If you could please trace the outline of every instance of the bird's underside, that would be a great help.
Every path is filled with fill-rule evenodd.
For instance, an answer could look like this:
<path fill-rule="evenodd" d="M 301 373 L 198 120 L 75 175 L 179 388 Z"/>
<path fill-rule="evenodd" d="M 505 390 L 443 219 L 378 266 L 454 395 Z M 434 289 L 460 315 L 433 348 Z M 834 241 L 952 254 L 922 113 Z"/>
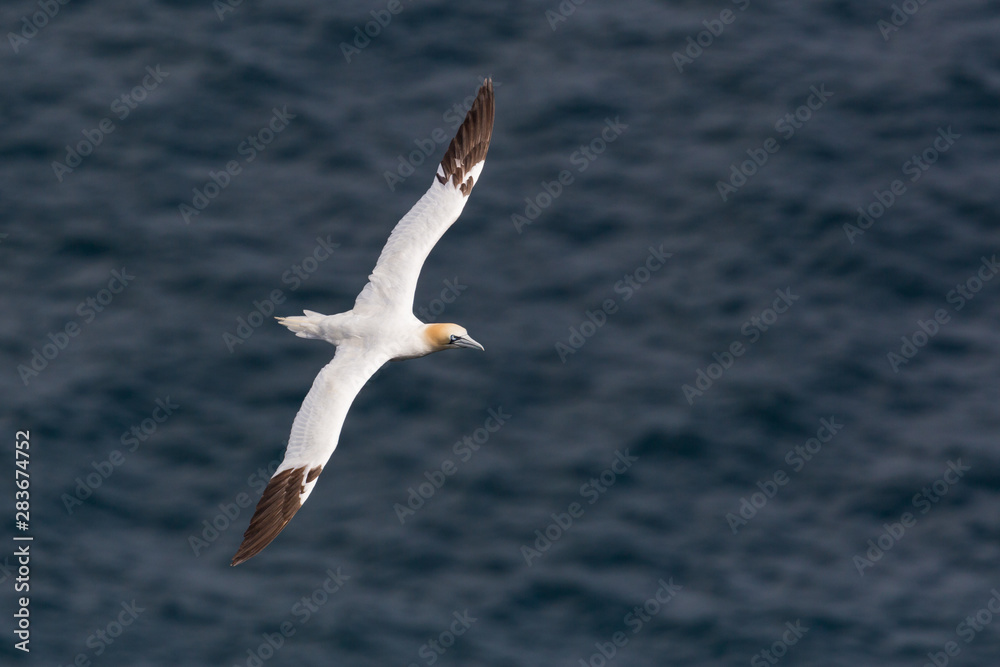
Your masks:
<path fill-rule="evenodd" d="M 442 159 L 429 190 L 395 226 L 366 285 L 358 297 L 351 312 L 329 317 L 306 310 L 304 317 L 279 318 L 282 323 L 301 337 L 323 339 L 338 345 L 334 359 L 320 371 L 295 418 L 284 457 L 261 496 L 232 564 L 237 565 L 258 554 L 281 532 L 309 496 L 338 443 L 341 428 L 353 400 L 367 380 L 390 358 L 410 358 L 449 348 L 466 347 L 483 349 L 458 325 L 424 325 L 412 315 L 413 297 L 420 269 L 437 241 L 458 217 L 480 175 L 490 143 L 494 116 L 493 83 L 487 78 Z M 337 328 L 345 316 L 375 328 L 379 334 L 356 333 L 341 339 Z"/>

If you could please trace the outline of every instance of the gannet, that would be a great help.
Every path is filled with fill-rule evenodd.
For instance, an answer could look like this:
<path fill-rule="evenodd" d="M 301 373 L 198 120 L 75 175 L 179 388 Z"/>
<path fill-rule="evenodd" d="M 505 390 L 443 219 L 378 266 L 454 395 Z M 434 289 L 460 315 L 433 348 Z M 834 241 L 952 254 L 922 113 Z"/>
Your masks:
<path fill-rule="evenodd" d="M 233 567 L 256 555 L 275 539 L 308 498 L 337 444 L 348 411 L 359 390 L 385 362 L 421 357 L 439 351 L 458 348 L 485 349 L 463 327 L 452 323 L 424 324 L 413 315 L 414 294 L 421 267 L 434 245 L 458 218 L 482 172 L 491 137 L 494 118 L 493 82 L 487 77 L 439 165 L 430 188 L 395 226 L 352 310 L 330 316 L 304 309 L 304 316 L 275 318 L 299 337 L 324 340 L 336 346 L 334 357 L 317 375 L 294 420 L 283 460 L 267 484 L 232 563 Z"/>

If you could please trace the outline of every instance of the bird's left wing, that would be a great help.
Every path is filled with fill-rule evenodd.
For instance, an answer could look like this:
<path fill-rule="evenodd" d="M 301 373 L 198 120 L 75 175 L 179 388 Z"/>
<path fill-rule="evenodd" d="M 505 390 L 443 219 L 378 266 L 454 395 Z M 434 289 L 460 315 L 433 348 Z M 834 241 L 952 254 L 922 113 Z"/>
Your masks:
<path fill-rule="evenodd" d="M 460 215 L 475 184 L 479 179 L 490 143 L 494 118 L 494 98 L 492 80 L 486 79 L 439 165 L 432 186 L 396 225 L 383 249 L 367 284 L 358 296 L 354 308 L 355 312 L 387 311 L 412 313 L 414 293 L 422 265 L 435 244 Z"/>
<path fill-rule="evenodd" d="M 231 564 L 238 565 L 260 552 L 281 532 L 309 496 L 321 471 L 337 446 L 341 429 L 347 414 L 357 394 L 371 376 L 388 360 L 388 356 L 363 349 L 361 345 L 346 343 L 338 346 L 334 359 L 320 371 L 295 418 L 283 460 L 271 478 L 260 499 L 240 547 Z"/>

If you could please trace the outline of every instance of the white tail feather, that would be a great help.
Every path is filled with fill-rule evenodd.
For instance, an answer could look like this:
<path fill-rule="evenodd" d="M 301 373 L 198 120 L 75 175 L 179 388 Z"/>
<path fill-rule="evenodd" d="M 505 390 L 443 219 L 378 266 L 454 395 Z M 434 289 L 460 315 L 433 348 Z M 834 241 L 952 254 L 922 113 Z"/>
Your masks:
<path fill-rule="evenodd" d="M 320 313 L 308 310 L 303 310 L 305 316 L 276 317 L 279 323 L 285 326 L 299 337 L 310 339 L 321 338 L 320 327 L 320 323 L 327 316 Z"/>

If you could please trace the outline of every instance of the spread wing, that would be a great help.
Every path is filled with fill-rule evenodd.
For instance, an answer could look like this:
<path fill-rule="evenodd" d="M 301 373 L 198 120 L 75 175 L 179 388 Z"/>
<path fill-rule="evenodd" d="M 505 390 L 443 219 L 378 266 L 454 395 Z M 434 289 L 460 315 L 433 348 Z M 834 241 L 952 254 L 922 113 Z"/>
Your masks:
<path fill-rule="evenodd" d="M 347 414 L 357 394 L 371 376 L 388 360 L 387 356 L 364 350 L 360 345 L 340 344 L 333 360 L 320 371 L 295 418 L 283 461 L 276 470 L 263 493 L 239 549 L 232 560 L 234 566 L 246 561 L 264 549 L 284 528 L 309 496 L 323 468 L 337 446 L 341 429 Z"/>
<path fill-rule="evenodd" d="M 456 135 L 451 142 L 437 170 L 436 176 L 430 188 L 394 228 L 366 285 L 357 298 L 354 308 L 355 312 L 386 310 L 411 313 L 416 285 L 424 261 L 438 240 L 457 219 L 481 173 L 490 142 L 494 118 L 494 99 L 492 81 L 486 78 Z"/>

